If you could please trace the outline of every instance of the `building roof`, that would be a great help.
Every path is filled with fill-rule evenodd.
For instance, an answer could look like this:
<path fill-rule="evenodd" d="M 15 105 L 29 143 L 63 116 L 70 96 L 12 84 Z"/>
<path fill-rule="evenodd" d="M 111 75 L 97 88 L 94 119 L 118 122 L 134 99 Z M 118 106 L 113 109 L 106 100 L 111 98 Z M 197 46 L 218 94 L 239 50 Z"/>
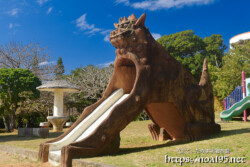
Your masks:
<path fill-rule="evenodd" d="M 230 38 L 229 43 L 230 41 L 230 44 L 239 42 L 241 40 L 249 40 L 250 38 L 250 31 L 248 32 L 243 33 L 233 36 L 235 37 Z"/>
<path fill-rule="evenodd" d="M 80 90 L 78 87 L 72 84 L 65 80 L 53 80 L 55 81 L 50 81 L 36 88 L 37 89 L 41 91 L 54 91 L 59 89 L 63 89 L 64 92 L 76 92 Z"/>

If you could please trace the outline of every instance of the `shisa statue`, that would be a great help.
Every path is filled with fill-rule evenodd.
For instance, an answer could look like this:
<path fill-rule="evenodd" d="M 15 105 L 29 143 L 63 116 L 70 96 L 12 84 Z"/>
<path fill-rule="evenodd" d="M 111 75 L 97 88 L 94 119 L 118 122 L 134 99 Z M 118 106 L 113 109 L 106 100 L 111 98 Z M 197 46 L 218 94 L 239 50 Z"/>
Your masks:
<path fill-rule="evenodd" d="M 73 133 L 74 129 L 80 127 L 82 122 L 87 119 L 96 117 L 89 127 L 95 126 L 92 131 L 88 129 L 77 136 L 75 140 L 71 143 L 61 145 L 61 163 L 63 167 L 68 167 L 72 165 L 72 159 L 75 158 L 95 156 L 106 154 L 113 154 L 119 152 L 120 140 L 120 132 L 144 110 L 145 110 L 153 123 L 148 126 L 154 140 L 164 140 L 169 139 L 175 141 L 191 141 L 200 139 L 220 131 L 220 125 L 216 124 L 214 120 L 214 106 L 213 91 L 208 71 L 207 60 L 204 60 L 202 75 L 199 84 L 189 72 L 185 70 L 181 63 L 176 60 L 167 52 L 165 48 L 155 41 L 145 24 L 146 15 L 142 14 L 138 20 L 133 14 L 127 18 L 120 18 L 119 23 L 113 25 L 117 28 L 110 33 L 110 42 L 116 49 L 116 58 L 114 64 L 114 71 L 109 83 L 101 99 L 85 109 L 80 117 L 72 127 L 66 132 L 57 138 L 40 145 L 39 157 L 44 162 L 48 161 L 50 152 L 54 143 L 62 141 Z M 121 95 L 110 106 L 101 116 L 92 116 L 103 106 L 108 106 L 111 96 L 115 96 L 120 93 Z M 81 137 L 82 133 L 86 135 Z M 98 118 L 105 117 L 101 120 Z"/>

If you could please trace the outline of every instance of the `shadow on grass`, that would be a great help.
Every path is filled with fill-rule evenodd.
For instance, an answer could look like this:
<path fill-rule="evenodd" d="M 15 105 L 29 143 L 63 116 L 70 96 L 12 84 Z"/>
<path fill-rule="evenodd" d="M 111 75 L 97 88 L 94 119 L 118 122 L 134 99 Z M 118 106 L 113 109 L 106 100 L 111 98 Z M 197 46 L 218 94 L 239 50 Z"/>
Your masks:
<path fill-rule="evenodd" d="M 39 137 L 20 137 L 16 134 L 11 134 L 13 135 L 0 135 L 0 145 L 1 143 L 1 142 L 16 141 L 25 141 L 29 140 L 44 139 Z M 61 135 L 64 132 L 51 132 L 50 131 L 49 136 L 48 138 L 43 138 L 45 139 L 48 139 L 55 138 Z"/>
<path fill-rule="evenodd" d="M 187 143 L 193 143 L 191 142 L 181 142 L 177 143 L 170 141 L 166 141 L 166 143 L 150 146 L 139 147 L 129 148 L 121 148 L 119 152 L 115 154 L 112 154 L 112 156 L 117 156 L 125 154 L 134 153 L 149 150 L 157 149 L 161 148 L 175 145 L 179 145 Z M 206 138 L 200 140 L 200 141 L 205 140 L 220 138 L 228 136 L 238 135 L 246 133 L 250 133 L 250 128 L 241 128 L 243 129 L 225 130 L 224 130 L 218 133 L 212 135 Z M 16 133 L 15 135 L 7 135 L 1 136 L 0 134 L 0 145 L 1 143 L 1 142 L 14 141 L 24 141 L 31 140 L 42 139 L 38 137 L 18 137 Z M 61 135 L 64 132 L 50 132 L 49 137 L 48 139 L 55 138 Z M 100 157 L 102 157 L 101 155 Z"/>
<path fill-rule="evenodd" d="M 112 155 L 113 156 L 118 156 L 120 155 L 132 153 L 139 152 L 147 150 L 157 149 L 169 146 L 185 144 L 186 143 L 192 143 L 190 142 L 183 142 L 177 143 L 169 141 L 169 142 L 162 144 L 151 146 L 140 147 L 130 148 L 121 148 L 119 152 L 119 153 Z M 250 133 L 250 128 L 243 128 L 243 129 L 225 130 L 222 131 L 218 133 L 212 135 L 206 138 L 204 138 L 200 140 L 199 141 L 211 139 L 214 139 L 229 136 L 242 134 L 246 133 Z"/>

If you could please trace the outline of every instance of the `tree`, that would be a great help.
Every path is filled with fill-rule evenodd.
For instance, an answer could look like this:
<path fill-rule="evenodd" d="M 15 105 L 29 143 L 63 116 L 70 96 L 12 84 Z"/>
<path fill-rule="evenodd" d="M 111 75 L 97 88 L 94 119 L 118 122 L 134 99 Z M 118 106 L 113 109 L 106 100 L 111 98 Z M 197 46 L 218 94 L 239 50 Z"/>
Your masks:
<path fill-rule="evenodd" d="M 63 62 L 61 57 L 59 57 L 57 63 L 56 68 L 55 66 L 55 71 L 56 79 L 60 79 L 65 71 L 64 68 Z"/>
<path fill-rule="evenodd" d="M 55 66 L 50 59 L 47 48 L 43 48 L 37 43 L 30 43 L 26 45 L 21 42 L 10 42 L 4 45 L 0 45 L 0 68 L 19 68 L 28 69 L 42 81 L 48 81 L 53 80 L 55 76 L 54 74 Z M 18 103 L 18 108 L 17 112 L 23 113 L 26 115 L 28 115 L 34 111 L 39 112 L 39 115 L 46 116 L 49 108 L 51 108 L 51 104 L 43 103 L 48 101 L 51 102 L 51 97 L 47 95 L 43 95 L 46 93 L 42 93 L 42 96 L 38 100 L 26 98 L 26 100 Z M 52 102 L 53 104 L 53 99 Z"/>
<path fill-rule="evenodd" d="M 64 77 L 70 82 L 76 85 L 80 88 L 80 92 L 73 94 L 72 94 L 65 98 L 66 101 L 65 104 L 67 103 L 69 108 L 74 107 L 80 112 L 87 106 L 88 106 L 95 102 L 102 97 L 102 95 L 105 90 L 111 76 L 113 72 L 114 67 L 111 64 L 109 67 L 101 68 L 96 67 L 92 65 L 87 65 L 89 66 L 76 68 L 76 69 L 71 71 L 71 75 L 68 75 Z M 74 98 L 75 99 L 72 103 L 72 99 Z"/>
<path fill-rule="evenodd" d="M 35 88 L 40 85 L 41 85 L 41 81 L 30 71 L 26 69 L 22 69 L 18 68 L 14 69 L 12 68 L 6 69 L 8 68 L 4 68 L 0 69 L 0 112 L 2 115 L 4 121 L 5 127 L 7 132 L 11 132 L 14 127 L 15 129 L 15 115 L 18 108 L 20 102 L 24 101 L 28 98 L 37 98 L 40 96 L 40 92 Z"/>
<path fill-rule="evenodd" d="M 28 114 L 32 112 L 34 112 L 38 113 L 46 120 L 48 115 L 48 111 L 53 111 L 53 109 L 54 97 L 52 92 L 40 92 L 40 98 L 36 99 L 27 99 L 24 101 L 20 102 L 19 109 L 20 114 Z"/>
<path fill-rule="evenodd" d="M 210 64 L 211 65 L 218 67 L 217 68 L 221 67 L 223 54 L 226 47 L 223 43 L 222 35 L 218 35 L 214 34 L 210 37 L 205 37 L 204 40 L 198 36 L 193 33 L 195 32 L 191 30 L 187 30 L 185 31 L 163 36 L 157 40 L 163 47 L 165 47 L 168 52 L 180 62 L 181 62 L 185 69 L 191 72 L 194 77 L 198 80 L 199 80 L 201 75 L 203 62 L 203 61 L 206 56 L 208 60 Z"/>
<path fill-rule="evenodd" d="M 36 53 L 33 59 L 31 70 L 34 75 L 39 76 L 40 75 L 39 70 L 39 61 L 38 56 Z"/>
<path fill-rule="evenodd" d="M 10 42 L 10 43 L 3 45 L 0 46 L 0 68 L 20 68 L 27 69 L 31 71 L 42 80 L 45 81 L 52 80 L 54 70 L 54 66 L 51 62 L 46 48 L 42 48 L 36 43 L 30 43 L 27 45 L 22 44 L 24 43 L 18 42 Z"/>
<path fill-rule="evenodd" d="M 217 82 L 214 83 L 214 92 L 217 97 L 221 100 L 228 96 L 237 86 L 242 84 L 241 83 L 242 79 L 241 74 L 242 71 L 245 71 L 246 78 L 250 77 L 250 41 L 241 41 L 240 43 L 234 44 L 233 43 L 233 48 L 229 50 L 229 52 L 223 58 L 223 64 L 222 68 L 217 69 L 213 70 L 212 74 L 215 78 L 213 79 Z"/>
<path fill-rule="evenodd" d="M 203 40 L 206 45 L 205 48 L 205 55 L 210 63 L 212 65 L 216 67 L 217 69 L 222 67 L 222 59 L 224 55 L 224 52 L 226 49 L 227 48 L 223 43 L 222 35 L 216 34 L 214 34 L 209 37 L 205 37 L 204 40 Z"/>
<path fill-rule="evenodd" d="M 113 71 L 113 67 L 112 65 L 108 67 L 103 68 L 99 68 L 92 65 L 89 65 L 85 67 L 76 68 L 76 70 L 72 70 L 70 75 L 67 78 L 70 82 L 75 84 L 82 90 L 79 92 L 84 94 L 84 96 L 82 97 L 92 99 L 97 99 L 101 98 L 102 94 L 106 88 Z"/>

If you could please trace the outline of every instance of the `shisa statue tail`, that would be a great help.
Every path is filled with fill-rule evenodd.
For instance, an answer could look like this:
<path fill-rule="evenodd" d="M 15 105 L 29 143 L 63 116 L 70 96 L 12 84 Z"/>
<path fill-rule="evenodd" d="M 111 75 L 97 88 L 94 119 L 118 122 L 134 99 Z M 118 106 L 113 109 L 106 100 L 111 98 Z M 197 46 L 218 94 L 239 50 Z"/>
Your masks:
<path fill-rule="evenodd" d="M 206 57 L 204 60 L 202 73 L 201 78 L 199 84 L 204 90 L 207 98 L 208 98 L 206 104 L 207 102 L 207 106 L 208 104 L 210 109 L 209 116 L 211 120 L 211 122 L 214 121 L 214 103 L 213 88 L 210 77 L 208 69 L 208 65 Z"/>

